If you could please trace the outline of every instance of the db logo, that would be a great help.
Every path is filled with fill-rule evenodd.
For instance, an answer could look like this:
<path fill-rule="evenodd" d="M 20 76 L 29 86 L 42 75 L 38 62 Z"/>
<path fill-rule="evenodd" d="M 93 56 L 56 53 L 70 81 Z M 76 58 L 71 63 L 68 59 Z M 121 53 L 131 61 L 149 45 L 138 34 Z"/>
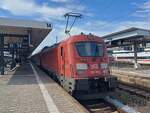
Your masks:
<path fill-rule="evenodd" d="M 100 74 L 100 71 L 90 71 L 90 74 Z"/>
<path fill-rule="evenodd" d="M 98 64 L 91 64 L 90 67 L 92 69 L 98 69 Z"/>

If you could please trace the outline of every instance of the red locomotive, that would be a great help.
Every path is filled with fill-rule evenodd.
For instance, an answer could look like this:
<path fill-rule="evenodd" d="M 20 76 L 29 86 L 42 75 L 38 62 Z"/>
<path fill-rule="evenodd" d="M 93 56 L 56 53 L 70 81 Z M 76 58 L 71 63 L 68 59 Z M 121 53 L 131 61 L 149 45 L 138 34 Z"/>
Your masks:
<path fill-rule="evenodd" d="M 114 77 L 110 75 L 110 73 L 108 65 L 109 61 L 107 53 L 106 46 L 103 39 L 99 37 L 92 35 L 86 35 L 83 34 L 79 35 L 73 36 L 61 42 L 50 47 L 45 47 L 40 54 L 40 65 L 51 73 L 52 77 L 60 83 L 62 87 L 64 87 L 69 93 L 78 97 L 79 94 L 82 99 L 82 96 L 89 98 L 94 98 L 108 94 L 114 90 L 117 86 L 117 79 Z"/>

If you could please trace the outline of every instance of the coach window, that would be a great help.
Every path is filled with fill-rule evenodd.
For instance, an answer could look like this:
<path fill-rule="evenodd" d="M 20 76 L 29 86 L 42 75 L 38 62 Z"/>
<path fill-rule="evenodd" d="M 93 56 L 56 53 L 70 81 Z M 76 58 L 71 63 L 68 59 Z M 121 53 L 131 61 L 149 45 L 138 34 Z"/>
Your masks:
<path fill-rule="evenodd" d="M 63 58 L 63 47 L 61 47 L 61 55 Z"/>

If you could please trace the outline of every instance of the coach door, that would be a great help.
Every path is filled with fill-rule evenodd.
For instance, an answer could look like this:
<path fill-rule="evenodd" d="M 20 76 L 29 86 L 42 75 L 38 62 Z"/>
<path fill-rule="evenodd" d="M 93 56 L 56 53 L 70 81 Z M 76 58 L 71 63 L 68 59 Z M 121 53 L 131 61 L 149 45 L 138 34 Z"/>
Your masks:
<path fill-rule="evenodd" d="M 61 58 L 60 62 L 61 66 L 61 74 L 65 75 L 65 60 L 64 47 L 61 47 Z"/>

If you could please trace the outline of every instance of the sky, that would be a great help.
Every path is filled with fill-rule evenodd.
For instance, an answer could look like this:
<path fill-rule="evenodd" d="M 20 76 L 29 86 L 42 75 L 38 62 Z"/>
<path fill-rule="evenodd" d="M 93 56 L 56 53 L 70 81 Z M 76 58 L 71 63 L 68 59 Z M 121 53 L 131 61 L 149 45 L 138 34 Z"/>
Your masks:
<path fill-rule="evenodd" d="M 70 33 L 72 35 L 78 34 L 82 32 L 86 34 L 91 33 L 95 35 L 101 36 L 128 28 L 133 27 L 138 27 L 148 29 L 150 29 L 150 0 L 0 0 L 0 17 L 9 18 L 21 19 L 32 20 L 48 22 L 53 24 L 53 28 L 52 32 L 51 32 L 34 52 L 35 53 L 45 46 L 49 46 L 55 43 L 56 41 L 56 37 L 58 37 L 58 41 L 60 41 L 68 37 L 69 36 L 64 33 L 66 23 L 66 19 L 64 18 L 64 14 L 70 12 L 80 13 L 82 14 L 82 18 L 77 20 Z M 72 20 L 70 20 L 71 24 Z"/>

